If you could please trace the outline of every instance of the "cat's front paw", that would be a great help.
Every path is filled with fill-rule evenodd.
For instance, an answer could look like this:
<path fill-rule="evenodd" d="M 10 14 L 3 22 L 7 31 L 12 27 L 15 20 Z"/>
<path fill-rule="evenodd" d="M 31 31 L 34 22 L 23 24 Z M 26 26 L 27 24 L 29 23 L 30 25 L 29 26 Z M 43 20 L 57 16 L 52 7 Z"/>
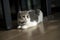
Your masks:
<path fill-rule="evenodd" d="M 25 25 L 21 27 L 24 29 L 27 29 L 29 27 Z"/>
<path fill-rule="evenodd" d="M 20 26 L 17 27 L 18 29 L 22 27 Z"/>

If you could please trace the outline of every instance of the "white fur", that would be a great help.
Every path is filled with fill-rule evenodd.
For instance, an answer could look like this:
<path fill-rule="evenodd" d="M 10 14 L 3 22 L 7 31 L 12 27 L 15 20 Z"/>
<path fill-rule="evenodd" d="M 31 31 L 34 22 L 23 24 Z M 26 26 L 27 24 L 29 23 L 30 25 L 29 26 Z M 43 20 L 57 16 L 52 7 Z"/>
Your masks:
<path fill-rule="evenodd" d="M 21 26 L 16 27 L 19 28 L 21 28 Z"/>
<path fill-rule="evenodd" d="M 27 29 L 27 28 L 36 26 L 37 24 L 37 22 L 35 21 L 31 22 L 30 22 L 23 26 L 23 29 Z"/>
<path fill-rule="evenodd" d="M 37 25 L 37 22 L 35 21 L 32 22 L 28 20 L 28 22 L 23 26 L 22 27 L 24 29 L 26 29 Z M 18 26 L 18 28 L 22 28 L 20 27 L 22 26 Z"/>
<path fill-rule="evenodd" d="M 38 18 L 38 23 L 43 22 L 43 13 L 40 9 L 40 12 Z"/>
<path fill-rule="evenodd" d="M 31 22 L 29 17 L 29 19 L 26 18 L 27 22 L 26 21 L 26 25 L 22 26 L 23 29 L 26 29 L 30 27 L 36 26 L 38 23 L 43 22 L 43 14 L 41 10 L 40 10 L 38 18 L 38 22 L 34 21 Z M 18 26 L 18 28 L 21 28 L 21 26 Z"/>

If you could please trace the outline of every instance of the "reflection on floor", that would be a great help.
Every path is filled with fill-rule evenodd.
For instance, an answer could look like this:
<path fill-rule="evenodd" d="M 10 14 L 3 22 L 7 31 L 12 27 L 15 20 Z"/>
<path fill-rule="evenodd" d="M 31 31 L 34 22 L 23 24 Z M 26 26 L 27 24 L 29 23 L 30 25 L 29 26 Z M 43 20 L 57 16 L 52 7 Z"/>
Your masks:
<path fill-rule="evenodd" d="M 25 30 L 15 29 L 10 30 L 6 31 L 0 31 L 0 40 L 60 40 L 60 20 L 58 19 L 53 19 L 55 20 L 49 20 L 43 23 L 41 23 L 36 27 L 30 28 Z M 55 14 L 54 17 L 55 18 Z M 43 28 L 44 26 L 44 30 Z"/>

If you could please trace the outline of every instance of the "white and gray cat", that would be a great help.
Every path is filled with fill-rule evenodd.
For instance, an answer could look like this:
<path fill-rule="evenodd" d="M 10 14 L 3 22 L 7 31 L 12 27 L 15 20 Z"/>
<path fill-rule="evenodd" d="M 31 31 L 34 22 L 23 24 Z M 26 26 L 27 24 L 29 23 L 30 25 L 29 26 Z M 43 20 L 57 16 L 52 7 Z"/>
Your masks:
<path fill-rule="evenodd" d="M 17 17 L 17 22 L 18 20 L 17 24 L 18 22 L 18 27 L 16 28 L 19 28 L 26 29 L 30 27 L 37 26 L 37 24 L 40 24 L 38 23 L 43 22 L 43 14 L 41 10 L 37 9 L 35 10 L 23 11 L 19 11 Z"/>

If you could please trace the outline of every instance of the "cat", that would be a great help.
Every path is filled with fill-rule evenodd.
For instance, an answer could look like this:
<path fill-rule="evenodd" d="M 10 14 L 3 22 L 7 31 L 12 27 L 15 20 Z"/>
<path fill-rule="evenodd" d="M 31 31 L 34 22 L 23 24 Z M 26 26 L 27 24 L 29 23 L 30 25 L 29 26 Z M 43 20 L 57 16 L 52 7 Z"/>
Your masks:
<path fill-rule="evenodd" d="M 37 24 L 40 24 L 38 23 L 43 22 L 43 12 L 39 9 L 37 9 L 35 10 L 23 11 L 19 11 L 17 17 L 17 21 L 18 25 L 17 29 L 18 28 L 26 29 L 34 26 L 37 26 Z"/>

